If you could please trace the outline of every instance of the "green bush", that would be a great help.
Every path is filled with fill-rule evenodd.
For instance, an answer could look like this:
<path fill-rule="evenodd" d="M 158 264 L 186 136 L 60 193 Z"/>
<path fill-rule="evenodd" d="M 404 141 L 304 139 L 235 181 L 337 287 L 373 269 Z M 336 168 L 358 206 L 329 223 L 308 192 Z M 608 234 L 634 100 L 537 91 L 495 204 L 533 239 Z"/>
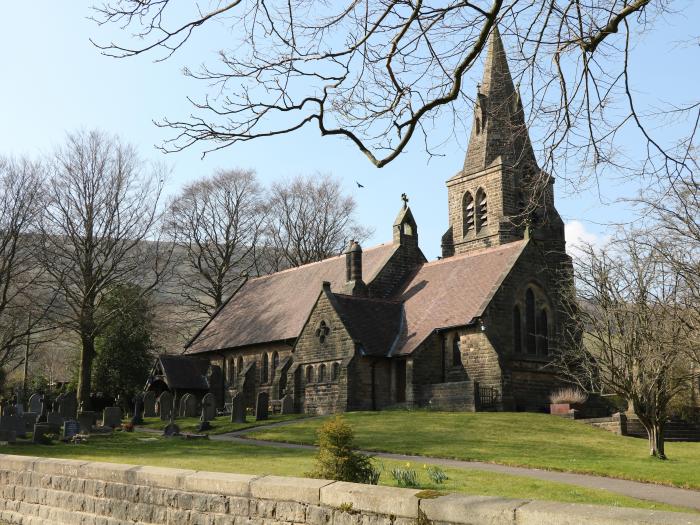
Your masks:
<path fill-rule="evenodd" d="M 316 460 L 316 467 L 309 475 L 310 477 L 335 480 L 371 484 L 377 484 L 381 473 L 374 465 L 371 457 L 358 453 L 353 449 L 354 435 L 352 428 L 339 416 L 326 421 L 318 430 L 319 444 L 319 450 Z"/>

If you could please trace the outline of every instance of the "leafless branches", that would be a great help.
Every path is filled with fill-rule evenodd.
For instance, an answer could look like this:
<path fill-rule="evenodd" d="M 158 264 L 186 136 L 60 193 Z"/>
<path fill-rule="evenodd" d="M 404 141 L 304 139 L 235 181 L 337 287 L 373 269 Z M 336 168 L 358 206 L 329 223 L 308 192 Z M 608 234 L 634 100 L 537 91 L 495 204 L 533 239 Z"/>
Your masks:
<path fill-rule="evenodd" d="M 184 188 L 180 195 L 171 203 L 167 219 L 167 226 L 182 254 L 182 260 L 175 267 L 180 293 L 188 302 L 209 316 L 242 286 L 250 276 L 254 276 L 257 271 L 257 260 L 265 216 L 262 189 L 251 171 L 230 170 L 218 172 L 209 178 L 203 179 Z"/>
<path fill-rule="evenodd" d="M 43 274 L 37 267 L 37 252 L 39 233 L 36 227 L 42 210 L 43 194 L 41 165 L 25 159 L 12 159 L 0 158 L 0 369 L 11 370 L 23 364 L 25 346 L 29 337 L 42 338 L 48 328 L 43 324 L 47 307 L 51 302 L 51 294 L 40 294 Z"/>
<path fill-rule="evenodd" d="M 557 364 L 564 375 L 587 391 L 605 394 L 616 394 L 628 402 L 648 432 L 651 455 L 665 459 L 663 432 L 671 403 L 680 392 L 688 388 L 691 377 L 686 351 L 694 332 L 687 321 L 694 314 L 687 309 L 682 278 L 653 245 L 639 241 L 640 232 L 630 232 L 602 251 L 589 246 L 583 249 L 575 264 L 578 301 L 569 300 L 570 309 L 565 313 L 575 320 L 570 338 L 571 343 L 561 350 Z"/>
<path fill-rule="evenodd" d="M 265 234 L 266 248 L 261 254 L 263 271 L 275 271 L 316 261 L 340 254 L 347 245 L 349 239 L 362 240 L 369 236 L 371 232 L 357 223 L 354 218 L 356 205 L 352 197 L 343 195 L 339 181 L 327 176 L 317 176 L 298 177 L 290 181 L 274 183 L 270 191 L 268 221 Z"/>
<path fill-rule="evenodd" d="M 48 281 L 63 300 L 55 312 L 58 323 L 78 333 L 82 343 L 78 392 L 79 400 L 89 404 L 92 362 L 95 355 L 94 341 L 104 324 L 109 321 L 109 312 L 99 317 L 98 312 L 106 293 L 118 284 L 129 282 L 141 285 L 146 293 L 158 283 L 167 262 L 157 241 L 155 228 L 158 218 L 158 206 L 163 180 L 160 172 L 146 173 L 133 148 L 104 133 L 93 131 L 69 135 L 64 146 L 57 149 L 51 165 L 51 176 L 46 189 L 47 199 L 42 221 L 41 265 L 52 278 Z"/>
<path fill-rule="evenodd" d="M 658 113 L 641 111 L 629 78 L 637 64 L 631 63 L 630 50 L 639 34 L 653 30 L 665 16 L 674 14 L 671 0 L 549 0 L 541 2 L 510 0 L 432 2 L 423 0 L 364 0 L 342 4 L 302 0 L 212 2 L 206 10 L 195 4 L 186 8 L 169 1 L 113 0 L 95 7 L 95 20 L 101 24 L 116 24 L 134 34 L 133 47 L 114 43 L 98 45 L 107 56 L 127 57 L 150 52 L 163 61 L 182 48 L 198 30 L 216 31 L 216 22 L 233 30 L 218 45 L 220 62 L 185 72 L 213 89 L 201 99 L 191 98 L 196 112 L 188 119 L 169 118 L 158 124 L 175 132 L 162 146 L 165 151 L 178 151 L 203 141 L 208 152 L 250 140 L 290 133 L 308 125 L 316 126 L 321 134 L 344 137 L 354 143 L 375 166 L 382 167 L 395 159 L 418 133 L 425 142 L 428 154 L 447 137 L 433 126 L 439 116 L 448 115 L 456 122 L 471 111 L 474 89 L 464 85 L 465 76 L 477 63 L 496 24 L 510 46 L 511 64 L 521 82 L 524 103 L 541 139 L 543 168 L 554 175 L 565 170 L 575 182 L 598 174 L 602 166 L 635 174 L 689 169 L 684 151 L 695 138 L 700 101 L 669 101 L 670 107 Z M 632 163 L 619 139 L 631 125 L 648 148 L 641 163 Z M 670 113 L 687 124 L 671 142 L 654 137 L 654 123 Z"/>

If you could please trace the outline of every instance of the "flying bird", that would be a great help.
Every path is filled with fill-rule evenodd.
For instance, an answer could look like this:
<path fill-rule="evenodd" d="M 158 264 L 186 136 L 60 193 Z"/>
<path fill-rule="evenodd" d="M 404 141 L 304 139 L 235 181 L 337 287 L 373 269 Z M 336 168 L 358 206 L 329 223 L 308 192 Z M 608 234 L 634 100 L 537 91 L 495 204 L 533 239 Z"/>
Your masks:
<path fill-rule="evenodd" d="M 356 183 L 359 189 L 360 188 L 364 188 L 364 185 L 360 184 L 357 180 Z"/>

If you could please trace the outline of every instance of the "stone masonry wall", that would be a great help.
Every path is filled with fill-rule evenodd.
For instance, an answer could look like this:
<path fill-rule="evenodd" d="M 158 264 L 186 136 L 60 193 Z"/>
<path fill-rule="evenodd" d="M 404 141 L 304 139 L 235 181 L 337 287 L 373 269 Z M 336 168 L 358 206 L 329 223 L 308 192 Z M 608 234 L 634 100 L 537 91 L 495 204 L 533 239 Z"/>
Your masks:
<path fill-rule="evenodd" d="M 355 344 L 332 305 L 328 293 L 322 292 L 313 310 L 308 321 L 298 339 L 294 351 L 294 362 L 301 368 L 301 387 L 304 399 L 302 401 L 305 413 L 314 414 L 325 414 L 345 411 L 348 409 L 347 388 L 348 377 L 347 364 L 355 354 Z M 322 342 L 317 334 L 321 322 L 325 323 L 327 333 Z M 332 378 L 333 366 L 337 363 L 341 371 L 336 379 Z M 319 381 L 320 369 L 324 366 L 324 379 Z M 310 370 L 311 381 L 307 382 L 307 370 Z"/>
<path fill-rule="evenodd" d="M 474 525 L 552 525 L 556 524 L 617 525 L 630 524 L 700 525 L 699 515 L 473 496 L 451 495 L 424 499 L 420 491 L 313 479 L 203 472 L 188 470 L 18 456 L 0 455 L 0 521 L 15 525 L 290 525 L 429 525 L 469 524 Z"/>

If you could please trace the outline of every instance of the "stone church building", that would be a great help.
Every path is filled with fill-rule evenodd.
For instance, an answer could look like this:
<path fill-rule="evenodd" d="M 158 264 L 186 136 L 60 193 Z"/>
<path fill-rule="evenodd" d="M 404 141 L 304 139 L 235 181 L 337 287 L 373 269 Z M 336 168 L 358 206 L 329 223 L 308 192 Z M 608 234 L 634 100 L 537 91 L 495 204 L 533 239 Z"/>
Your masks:
<path fill-rule="evenodd" d="M 252 279 L 214 315 L 185 348 L 190 359 L 206 360 L 220 370 L 218 384 L 209 385 L 222 406 L 240 392 L 252 408 L 257 392 L 268 391 L 272 401 L 291 395 L 296 411 L 317 414 L 354 410 L 376 410 L 395 406 L 435 408 L 453 410 L 542 410 L 548 403 L 548 394 L 560 384 L 547 364 L 563 337 L 566 321 L 561 314 L 558 284 L 571 277 L 571 262 L 565 251 L 564 225 L 554 206 L 553 179 L 539 170 L 526 127 L 523 108 L 512 79 L 498 30 L 492 31 L 483 79 L 478 90 L 468 151 L 462 169 L 447 181 L 449 227 L 442 238 L 442 258 L 429 263 L 418 246 L 419 228 L 406 199 L 394 223 L 392 241 L 365 250 L 353 241 L 342 256 Z"/>

